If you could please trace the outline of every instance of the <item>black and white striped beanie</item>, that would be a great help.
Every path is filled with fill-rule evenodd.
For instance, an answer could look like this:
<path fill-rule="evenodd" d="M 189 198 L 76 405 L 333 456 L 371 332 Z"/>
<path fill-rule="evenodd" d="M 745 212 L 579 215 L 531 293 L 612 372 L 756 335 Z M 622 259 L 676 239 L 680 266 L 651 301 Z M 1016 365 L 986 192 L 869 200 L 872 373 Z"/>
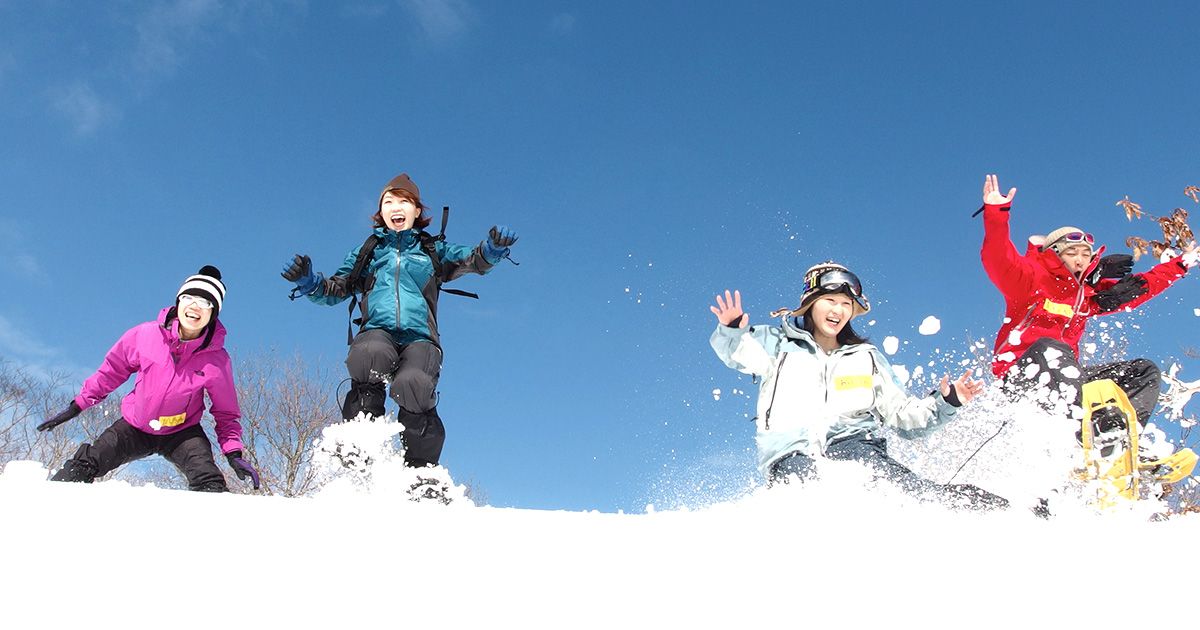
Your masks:
<path fill-rule="evenodd" d="M 198 274 L 188 277 L 177 293 L 177 307 L 179 296 L 187 294 L 202 297 L 213 303 L 213 318 L 217 317 L 222 305 L 227 290 L 221 279 L 221 273 L 215 266 L 206 265 L 199 270 Z"/>

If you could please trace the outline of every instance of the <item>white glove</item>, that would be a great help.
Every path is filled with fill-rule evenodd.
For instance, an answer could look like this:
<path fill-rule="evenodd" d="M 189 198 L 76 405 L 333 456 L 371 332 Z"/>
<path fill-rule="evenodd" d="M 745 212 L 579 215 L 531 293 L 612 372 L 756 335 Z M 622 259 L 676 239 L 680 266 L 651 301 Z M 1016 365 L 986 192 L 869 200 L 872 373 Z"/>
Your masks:
<path fill-rule="evenodd" d="M 1200 247 L 1184 254 L 1181 258 L 1182 264 L 1189 269 L 1195 267 L 1200 261 Z"/>

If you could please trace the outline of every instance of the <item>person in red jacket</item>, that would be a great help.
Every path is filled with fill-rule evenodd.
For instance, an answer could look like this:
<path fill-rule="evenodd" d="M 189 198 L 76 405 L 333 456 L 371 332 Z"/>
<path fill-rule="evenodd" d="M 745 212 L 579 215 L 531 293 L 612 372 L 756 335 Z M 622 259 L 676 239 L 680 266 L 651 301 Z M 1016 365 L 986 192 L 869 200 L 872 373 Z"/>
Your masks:
<path fill-rule="evenodd" d="M 987 275 L 1006 298 L 1005 318 L 994 344 L 993 374 L 1004 379 L 1006 390 L 1016 396 L 1034 396 L 1048 410 L 1061 412 L 1066 404 L 1072 417 L 1080 418 L 1083 383 L 1111 378 L 1129 397 L 1140 424 L 1145 425 L 1159 398 L 1160 369 L 1152 362 L 1144 358 L 1095 366 L 1080 366 L 1077 347 L 1090 317 L 1135 309 L 1185 275 L 1200 256 L 1194 241 L 1183 253 L 1140 274 L 1132 274 L 1133 257 L 1126 255 L 1103 256 L 1104 248 L 1094 249 L 1094 236 L 1070 225 L 1054 230 L 1045 237 L 1031 236 L 1024 256 L 1020 254 L 1010 240 L 1009 213 L 1017 188 L 1001 194 L 996 175 L 987 175 L 983 188 L 984 239 L 980 256 Z M 1125 427 L 1096 427 L 1102 431 Z"/>

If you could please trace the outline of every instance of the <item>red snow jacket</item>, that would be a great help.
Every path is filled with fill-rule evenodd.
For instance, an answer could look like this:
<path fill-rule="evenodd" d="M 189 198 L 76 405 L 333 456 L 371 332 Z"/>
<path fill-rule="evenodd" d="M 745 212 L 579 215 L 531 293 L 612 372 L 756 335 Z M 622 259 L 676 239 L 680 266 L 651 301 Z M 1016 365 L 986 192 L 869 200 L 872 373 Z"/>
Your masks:
<path fill-rule="evenodd" d="M 995 340 L 992 370 L 996 376 L 1003 376 L 1032 343 L 1041 338 L 1048 337 L 1069 344 L 1078 356 L 1078 343 L 1085 330 L 1087 319 L 1094 315 L 1103 314 L 1094 300 L 1094 294 L 1116 283 L 1116 279 L 1102 279 L 1095 288 L 1070 273 L 1053 250 L 1042 250 L 1042 237 L 1031 237 L 1024 256 L 1019 254 L 1010 239 L 1009 212 L 1010 205 L 996 206 L 984 204 L 985 234 L 981 251 L 981 259 L 987 275 L 1004 296 L 1006 303 L 1005 318 Z M 1113 312 L 1134 308 L 1160 293 L 1186 273 L 1187 267 L 1177 257 L 1138 275 L 1146 280 L 1146 293 Z M 1094 271 L 1104 250 L 1097 251 L 1083 277 Z"/>

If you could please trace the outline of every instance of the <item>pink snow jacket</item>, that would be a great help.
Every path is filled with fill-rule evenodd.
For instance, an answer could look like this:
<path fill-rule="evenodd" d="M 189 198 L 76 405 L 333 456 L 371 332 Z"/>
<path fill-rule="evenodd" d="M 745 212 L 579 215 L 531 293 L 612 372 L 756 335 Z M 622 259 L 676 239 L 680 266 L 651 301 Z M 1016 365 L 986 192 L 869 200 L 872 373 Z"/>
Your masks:
<path fill-rule="evenodd" d="M 223 346 L 227 331 L 217 319 L 213 321 L 214 333 L 208 346 L 199 351 L 204 337 L 184 343 L 178 335 L 179 324 L 176 317 L 167 324 L 166 316 L 170 309 L 164 307 L 156 321 L 142 323 L 128 330 L 109 351 L 99 369 L 85 381 L 75 401 L 82 410 L 99 403 L 137 372 L 134 389 L 122 400 L 121 409 L 125 421 L 143 432 L 154 435 L 168 435 L 200 423 L 204 410 L 206 391 L 211 402 L 210 410 L 215 420 L 217 441 L 223 454 L 242 449 L 240 411 L 233 379 L 230 357 Z"/>

